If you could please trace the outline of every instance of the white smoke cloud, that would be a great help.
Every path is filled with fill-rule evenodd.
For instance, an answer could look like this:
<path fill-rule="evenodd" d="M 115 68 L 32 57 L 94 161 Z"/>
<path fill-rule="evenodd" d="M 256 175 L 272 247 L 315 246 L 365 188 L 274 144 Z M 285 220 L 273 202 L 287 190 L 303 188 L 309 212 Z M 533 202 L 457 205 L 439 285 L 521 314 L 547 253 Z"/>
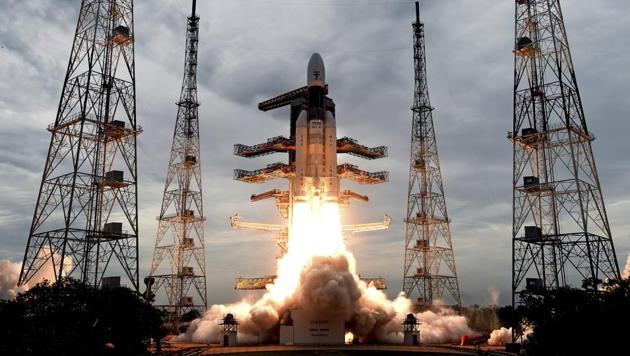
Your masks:
<path fill-rule="evenodd" d="M 512 342 L 512 328 L 501 327 L 500 329 L 493 330 L 490 335 L 490 337 L 487 341 L 489 345 L 497 346 Z M 521 343 L 526 341 L 528 337 L 532 334 L 533 330 L 532 328 L 526 325 L 522 325 L 523 332 L 521 337 L 517 338 L 516 343 Z"/>
<path fill-rule="evenodd" d="M 37 284 L 46 280 L 55 281 L 55 272 L 52 260 L 54 259 L 57 265 L 60 261 L 60 256 L 56 254 L 51 254 L 49 248 L 45 247 L 38 253 L 38 257 L 48 257 L 50 258 L 30 280 L 28 284 L 24 284 L 18 287 L 17 285 L 22 265 L 22 262 L 14 262 L 7 260 L 0 261 L 0 299 L 14 299 L 18 294 L 26 291 Z M 72 265 L 67 259 L 64 263 L 64 272 L 69 271 Z"/>
<path fill-rule="evenodd" d="M 185 334 L 181 334 L 177 339 L 205 343 L 218 343 L 222 329 L 219 323 L 227 313 L 232 313 L 239 322 L 239 342 L 248 343 L 255 343 L 260 342 L 260 333 L 264 328 L 258 326 L 252 319 L 253 315 L 262 315 L 253 310 L 253 304 L 246 301 L 241 302 L 228 305 L 214 305 L 204 313 L 202 317 L 192 321 L 190 326 Z M 269 320 L 275 319 L 270 316 Z"/>
<path fill-rule="evenodd" d="M 497 306 L 499 305 L 499 301 L 500 293 L 499 289 L 493 287 L 489 289 L 490 299 L 490 306 Z"/>
<path fill-rule="evenodd" d="M 2 260 L 0 263 L 0 299 L 14 299 L 18 293 L 22 292 L 24 290 L 20 287 L 17 287 L 17 284 L 20 272 L 21 267 L 21 263 L 15 263 L 8 260 Z"/>
<path fill-rule="evenodd" d="M 253 304 L 248 301 L 227 305 L 214 305 L 200 318 L 193 321 L 186 332 L 178 336 L 177 340 L 184 341 L 215 343 L 219 341 L 221 330 L 218 322 L 228 313 L 232 313 L 239 321 L 239 342 L 247 343 L 268 342 L 273 340 L 281 317 L 290 308 L 298 306 L 308 312 L 326 315 L 343 315 L 351 333 L 365 342 L 402 343 L 403 339 L 402 321 L 412 309 L 411 301 L 402 293 L 392 301 L 382 292 L 360 280 L 354 272 L 354 259 L 349 252 L 333 256 L 314 256 L 304 267 L 300 276 L 300 284 L 296 291 L 282 303 L 274 302 L 269 293 Z M 420 322 L 421 340 L 428 343 L 456 342 L 464 335 L 475 335 L 474 331 L 469 328 L 465 317 L 457 315 L 453 310 L 442 309 L 438 312 L 427 311 L 416 315 Z"/>
<path fill-rule="evenodd" d="M 512 336 L 512 328 L 501 327 L 500 329 L 493 330 L 490 335 L 490 337 L 487 341 L 489 345 L 497 346 L 500 345 L 504 345 L 511 342 Z"/>
<path fill-rule="evenodd" d="M 626 264 L 624 270 L 621 277 L 625 279 L 630 278 L 630 253 L 627 258 Z"/>
<path fill-rule="evenodd" d="M 416 315 L 421 323 L 420 327 L 421 333 L 421 341 L 425 343 L 458 343 L 463 335 L 476 336 L 480 334 L 471 329 L 468 325 L 467 319 L 463 316 L 457 315 L 452 309 L 442 308 L 439 312 L 427 311 Z"/>
<path fill-rule="evenodd" d="M 297 304 L 312 312 L 327 314 L 332 313 L 343 316 L 345 320 L 349 320 L 354 313 L 357 304 L 363 293 L 361 292 L 357 277 L 350 271 L 350 262 L 345 254 L 335 256 L 317 256 L 311 259 L 309 263 L 303 268 L 300 278 L 300 283 L 301 287 L 297 291 L 291 304 Z M 365 285 L 360 287 L 365 290 Z"/>

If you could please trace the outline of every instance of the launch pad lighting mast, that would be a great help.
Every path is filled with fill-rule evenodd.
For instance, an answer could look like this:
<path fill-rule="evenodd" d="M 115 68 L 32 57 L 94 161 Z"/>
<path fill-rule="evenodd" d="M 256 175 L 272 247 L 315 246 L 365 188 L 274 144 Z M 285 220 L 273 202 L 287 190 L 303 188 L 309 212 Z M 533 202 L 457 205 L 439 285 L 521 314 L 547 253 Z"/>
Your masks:
<path fill-rule="evenodd" d="M 54 267 L 55 281 L 67 276 L 78 279 L 89 285 L 100 286 L 107 271 L 124 274 L 132 289 L 139 290 L 138 262 L 137 167 L 136 137 L 142 130 L 136 121 L 133 0 L 82 0 L 81 7 L 56 119 L 48 128 L 52 135 L 18 284 L 29 284 L 44 268 Z"/>
<path fill-rule="evenodd" d="M 584 281 L 588 281 L 587 289 L 596 290 L 598 282 L 608 279 L 620 279 L 620 274 L 591 145 L 595 137 L 588 130 L 572 61 L 559 0 L 515 0 L 515 44 L 514 101 L 513 130 L 507 135 L 513 144 L 513 159 L 512 302 L 515 307 L 525 294 L 542 294 L 546 291 L 565 286 L 581 287 Z"/>
<path fill-rule="evenodd" d="M 406 224 L 403 290 L 409 298 L 416 298 L 416 308 L 425 309 L 438 300 L 443 300 L 445 290 L 450 294 L 452 302 L 461 308 L 461 300 L 451 239 L 450 224 L 447 212 L 432 115 L 433 108 L 430 104 L 426 74 L 426 64 L 424 26 L 419 17 L 419 3 L 416 1 L 416 21 L 413 25 L 414 37 L 415 89 L 414 103 L 412 109 L 413 114 L 410 168 Z"/>
<path fill-rule="evenodd" d="M 192 13 L 188 18 L 184 76 L 175 127 L 159 222 L 154 254 L 149 275 L 145 280 L 148 295 L 155 297 L 155 306 L 165 309 L 168 314 L 168 321 L 177 327 L 180 323 L 183 315 L 193 310 L 203 312 L 207 307 L 204 225 L 205 218 L 203 208 L 200 157 L 198 110 L 197 91 L 197 63 L 199 18 L 196 14 L 196 1 L 193 0 Z"/>

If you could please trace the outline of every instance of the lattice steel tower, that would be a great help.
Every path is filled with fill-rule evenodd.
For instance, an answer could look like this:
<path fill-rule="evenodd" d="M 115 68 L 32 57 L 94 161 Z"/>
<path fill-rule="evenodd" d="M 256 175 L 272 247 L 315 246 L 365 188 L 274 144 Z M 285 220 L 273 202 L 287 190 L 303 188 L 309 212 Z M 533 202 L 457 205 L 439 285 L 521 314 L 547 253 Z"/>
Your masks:
<path fill-rule="evenodd" d="M 517 304 L 524 293 L 534 293 L 569 285 L 580 287 L 585 279 L 618 279 L 620 275 L 591 145 L 594 137 L 588 130 L 570 53 L 559 0 L 516 0 L 515 5 L 516 22 L 515 34 L 514 110 L 513 129 L 508 136 L 513 143 L 513 247 L 512 302 Z M 596 288 L 596 284 L 591 284 L 589 288 Z"/>
<path fill-rule="evenodd" d="M 204 228 L 204 220 L 200 158 L 197 88 L 197 65 L 199 18 L 196 14 L 196 0 L 192 1 L 192 15 L 187 20 L 187 33 L 184 76 L 176 121 L 161 210 L 154 254 L 149 275 L 145 281 L 147 285 L 147 294 L 154 294 L 156 306 L 164 308 L 168 313 L 169 322 L 178 325 L 183 314 L 192 310 L 205 311 L 207 304 Z"/>
<path fill-rule="evenodd" d="M 136 122 L 133 0 L 83 0 L 55 122 L 48 127 L 52 135 L 19 280 L 20 285 L 28 283 L 44 268 L 54 267 L 55 279 L 70 276 L 99 287 L 106 272 L 122 273 L 131 283 L 130 287 L 138 290 L 138 244 L 136 136 L 142 131 Z"/>
<path fill-rule="evenodd" d="M 425 39 L 424 26 L 419 17 L 419 5 L 416 1 L 416 21 L 413 25 L 414 37 L 415 88 L 414 103 L 412 109 L 413 115 L 407 213 L 406 221 L 404 273 L 403 289 L 409 298 L 417 298 L 416 303 L 418 308 L 423 309 L 428 307 L 438 300 L 443 300 L 445 289 L 454 303 L 461 308 L 461 300 L 451 239 L 450 226 L 446 205 L 432 115 L 433 108 L 430 104 L 426 72 Z"/>

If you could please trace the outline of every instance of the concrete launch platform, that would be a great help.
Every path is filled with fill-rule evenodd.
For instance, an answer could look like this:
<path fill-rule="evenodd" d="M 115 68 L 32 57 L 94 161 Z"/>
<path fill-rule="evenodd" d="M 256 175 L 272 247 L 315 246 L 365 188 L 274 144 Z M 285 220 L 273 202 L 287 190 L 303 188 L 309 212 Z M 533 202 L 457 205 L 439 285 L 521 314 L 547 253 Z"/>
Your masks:
<path fill-rule="evenodd" d="M 327 356 L 381 355 L 385 354 L 400 355 L 479 355 L 475 347 L 465 347 L 446 345 L 431 345 L 413 346 L 391 345 L 334 345 L 330 346 L 270 345 L 257 345 L 230 347 L 223 347 L 213 344 L 175 343 L 169 345 L 165 345 L 162 350 L 162 355 L 184 355 L 188 356 L 203 355 L 239 355 L 244 354 L 255 355 L 310 356 L 314 355 Z M 509 356 L 514 354 L 504 352 L 504 347 L 495 347 L 485 346 L 481 348 L 485 355 L 502 355 Z"/>

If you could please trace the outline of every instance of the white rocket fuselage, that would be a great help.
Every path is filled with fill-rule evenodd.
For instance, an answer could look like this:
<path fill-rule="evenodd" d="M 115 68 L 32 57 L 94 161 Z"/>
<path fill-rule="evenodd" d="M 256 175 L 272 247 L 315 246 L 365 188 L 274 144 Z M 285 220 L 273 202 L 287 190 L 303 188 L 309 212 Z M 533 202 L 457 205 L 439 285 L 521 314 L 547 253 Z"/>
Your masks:
<path fill-rule="evenodd" d="M 337 151 L 336 122 L 333 113 L 325 108 L 324 102 L 325 94 L 325 71 L 323 61 L 320 55 L 315 52 L 310 59 L 307 72 L 308 94 L 308 105 L 306 110 L 302 110 L 296 122 L 296 131 L 295 180 L 293 186 L 293 196 L 296 201 L 303 201 L 317 197 L 325 201 L 337 201 L 339 189 L 337 174 Z"/>

